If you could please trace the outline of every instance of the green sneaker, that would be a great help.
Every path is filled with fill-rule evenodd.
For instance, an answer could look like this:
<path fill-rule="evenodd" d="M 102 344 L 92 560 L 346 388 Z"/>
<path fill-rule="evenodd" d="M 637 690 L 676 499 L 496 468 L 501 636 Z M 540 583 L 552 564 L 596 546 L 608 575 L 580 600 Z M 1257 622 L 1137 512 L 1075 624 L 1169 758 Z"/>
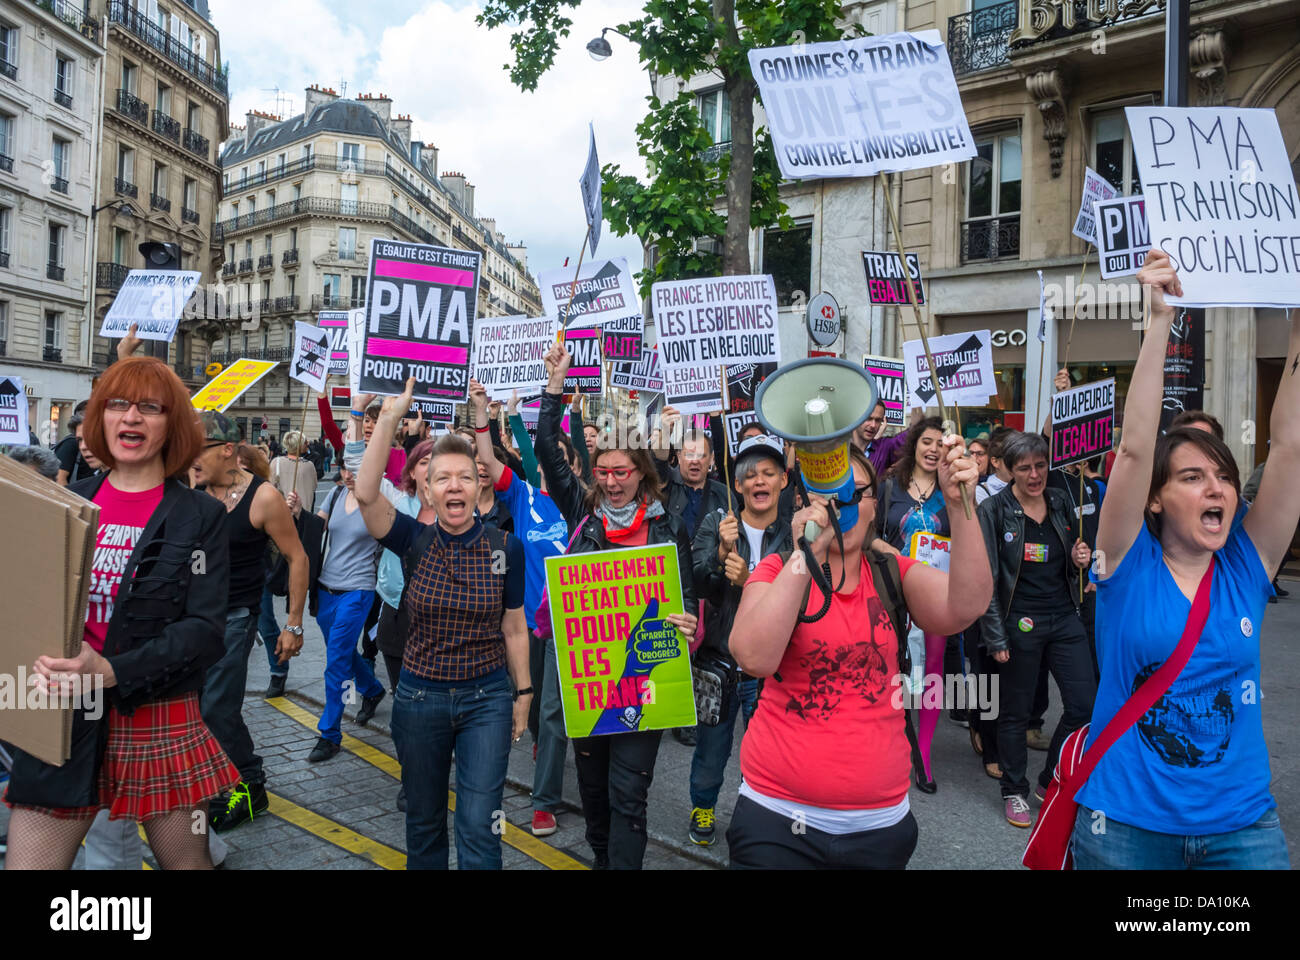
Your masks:
<path fill-rule="evenodd" d="M 252 820 L 258 815 L 266 811 L 269 806 L 269 799 L 264 783 L 251 784 L 241 781 L 230 795 L 213 801 L 210 810 L 210 825 L 213 830 L 220 833 Z"/>
<path fill-rule="evenodd" d="M 715 817 L 713 808 L 694 808 L 692 812 L 689 831 L 689 838 L 693 843 L 703 846 L 711 846 L 715 840 Z"/>

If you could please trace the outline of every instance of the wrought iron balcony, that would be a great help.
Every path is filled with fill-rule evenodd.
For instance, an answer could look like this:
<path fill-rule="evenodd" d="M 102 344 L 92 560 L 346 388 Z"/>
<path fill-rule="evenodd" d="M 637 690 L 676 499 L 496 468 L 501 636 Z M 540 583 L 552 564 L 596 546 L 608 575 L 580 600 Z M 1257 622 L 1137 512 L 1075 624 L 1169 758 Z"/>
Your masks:
<path fill-rule="evenodd" d="M 70 0 L 36 0 L 36 4 L 54 15 L 80 34 L 93 42 L 98 43 L 99 31 L 98 23 L 93 20 L 87 19 L 81 3 L 70 2 Z"/>
<path fill-rule="evenodd" d="M 233 262 L 225 262 L 222 267 L 222 276 L 227 277 L 234 276 L 236 272 L 236 264 Z"/>
<path fill-rule="evenodd" d="M 0 339 L 0 357 L 7 356 L 7 342 Z"/>
<path fill-rule="evenodd" d="M 196 132 L 191 128 L 187 127 L 184 131 L 183 140 L 183 144 L 186 149 L 195 154 L 207 159 L 209 155 L 209 140 Z"/>
<path fill-rule="evenodd" d="M 129 273 L 130 268 L 124 264 L 99 262 L 96 266 L 96 288 L 101 289 L 116 290 L 120 289 Z"/>
<path fill-rule="evenodd" d="M 165 212 L 170 212 L 171 208 L 171 203 L 169 199 L 155 193 L 151 193 L 150 198 L 150 202 L 151 208 L 161 210 Z"/>
<path fill-rule="evenodd" d="M 955 75 L 960 76 L 998 67 L 1008 62 L 1007 54 L 1010 37 L 1018 22 L 1018 0 L 1009 1 L 949 18 L 947 47 Z"/>
<path fill-rule="evenodd" d="M 0 251 L 0 268 L 8 268 L 10 264 L 10 253 L 7 251 Z"/>
<path fill-rule="evenodd" d="M 298 310 L 299 306 L 299 297 L 295 295 L 290 296 L 284 296 L 275 298 L 272 311 L 276 313 L 294 312 Z"/>
<path fill-rule="evenodd" d="M 73 102 L 72 96 L 68 93 L 62 90 L 56 89 L 54 92 L 54 99 L 56 103 L 63 107 L 71 109 Z"/>
<path fill-rule="evenodd" d="M 6 61 L 0 61 L 0 74 L 11 80 L 16 80 L 18 72 L 17 65 Z"/>
<path fill-rule="evenodd" d="M 108 18 L 110 23 L 120 25 L 139 39 L 206 85 L 224 95 L 228 95 L 228 79 L 226 73 L 203 61 L 195 52 L 184 45 L 130 3 L 117 0 L 108 4 Z"/>
<path fill-rule="evenodd" d="M 67 179 L 62 177 L 53 177 L 51 185 L 54 190 L 66 195 L 69 191 L 69 183 Z"/>
<path fill-rule="evenodd" d="M 45 362 L 62 363 L 62 352 L 60 348 L 45 346 L 43 350 L 43 359 Z"/>
<path fill-rule="evenodd" d="M 253 269 L 253 261 L 251 257 L 249 258 L 242 258 L 239 262 L 238 269 L 238 273 L 242 274 L 247 273 L 251 273 Z"/>
<path fill-rule="evenodd" d="M 138 187 L 134 184 L 119 177 L 115 177 L 114 186 L 116 194 L 133 198 L 138 198 Z"/>
<path fill-rule="evenodd" d="M 961 225 L 960 257 L 962 263 L 1018 258 L 1020 251 L 1020 215 L 1005 216 L 967 221 Z"/>
<path fill-rule="evenodd" d="M 259 256 L 257 269 L 260 271 L 264 270 L 273 269 L 274 265 L 274 259 L 273 254 L 267 253 Z"/>
<path fill-rule="evenodd" d="M 283 266 L 296 266 L 299 262 L 299 256 L 297 248 L 283 251 L 281 262 Z"/>
<path fill-rule="evenodd" d="M 0 154 L 0 170 L 13 173 L 13 158 L 6 155 Z"/>
<path fill-rule="evenodd" d="M 364 307 L 366 302 L 364 297 L 355 298 L 346 296 L 322 295 L 317 294 L 312 297 L 312 311 L 317 311 L 321 309 L 335 309 L 344 310 Z"/>
<path fill-rule="evenodd" d="M 181 217 L 183 222 L 198 224 L 200 223 L 200 215 L 198 211 L 182 205 Z"/>
<path fill-rule="evenodd" d="M 155 109 L 152 116 L 152 128 L 156 133 L 169 139 L 176 143 L 180 143 L 181 135 L 181 123 L 166 113 Z"/>
<path fill-rule="evenodd" d="M 65 274 L 65 268 L 54 263 L 47 263 L 47 278 L 58 281 L 63 281 Z"/>
<path fill-rule="evenodd" d="M 143 126 L 147 126 L 149 118 L 149 107 L 147 103 L 125 89 L 118 88 L 117 92 L 116 111 L 134 120 Z"/>

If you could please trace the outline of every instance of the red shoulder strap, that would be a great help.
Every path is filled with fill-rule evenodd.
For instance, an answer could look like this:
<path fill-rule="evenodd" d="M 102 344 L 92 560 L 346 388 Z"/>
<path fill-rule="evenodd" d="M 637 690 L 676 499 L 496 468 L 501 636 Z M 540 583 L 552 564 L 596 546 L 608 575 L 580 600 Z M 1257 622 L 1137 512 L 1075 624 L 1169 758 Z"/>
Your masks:
<path fill-rule="evenodd" d="M 1081 785 L 1089 776 L 1105 752 L 1163 696 L 1186 665 L 1205 627 L 1210 607 L 1210 597 L 1215 561 L 1213 557 L 1198 586 L 1184 631 L 1174 652 L 1142 685 L 1125 703 L 1105 727 L 1097 740 L 1086 752 L 1074 774 L 1074 782 Z"/>

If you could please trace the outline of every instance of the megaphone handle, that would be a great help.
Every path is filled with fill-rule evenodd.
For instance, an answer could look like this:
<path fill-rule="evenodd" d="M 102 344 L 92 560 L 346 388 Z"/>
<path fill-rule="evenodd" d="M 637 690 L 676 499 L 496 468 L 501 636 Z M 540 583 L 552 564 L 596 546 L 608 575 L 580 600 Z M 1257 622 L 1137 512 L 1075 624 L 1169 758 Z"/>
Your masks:
<path fill-rule="evenodd" d="M 805 540 L 810 544 L 815 542 L 821 531 L 821 527 L 815 523 L 810 521 L 805 524 L 803 536 Z"/>

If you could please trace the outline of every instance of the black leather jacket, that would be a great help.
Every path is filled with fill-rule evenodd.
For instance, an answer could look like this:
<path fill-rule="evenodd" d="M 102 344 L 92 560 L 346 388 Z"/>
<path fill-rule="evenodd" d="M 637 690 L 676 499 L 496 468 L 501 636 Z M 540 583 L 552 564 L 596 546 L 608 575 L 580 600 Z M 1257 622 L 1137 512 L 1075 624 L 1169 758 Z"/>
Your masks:
<path fill-rule="evenodd" d="M 150 518 L 124 568 L 102 653 L 112 666 L 117 684 L 107 692 L 113 704 L 127 714 L 143 703 L 200 690 L 207 670 L 225 654 L 224 639 L 229 588 L 228 515 L 221 502 L 205 493 L 195 491 L 173 478 L 165 481 L 163 499 Z M 109 473 L 70 486 L 69 491 L 92 500 Z"/>
<path fill-rule="evenodd" d="M 702 646 L 723 654 L 730 661 L 734 661 L 729 650 L 729 636 L 743 591 L 726 578 L 724 567 L 718 560 L 717 553 L 720 539 L 719 526 L 726 513 L 714 509 L 703 520 L 693 542 L 694 576 L 702 598 L 709 603 Z M 791 519 L 778 513 L 777 519 L 764 531 L 760 559 L 783 550 L 793 550 Z M 743 530 L 736 543 L 736 552 L 748 563 L 750 559 L 750 543 Z"/>
<path fill-rule="evenodd" d="M 666 460 L 662 461 L 656 458 L 651 454 L 664 487 L 667 500 L 666 507 L 668 513 L 684 518 L 688 492 L 688 486 L 682 478 L 679 469 L 670 466 Z M 706 478 L 705 485 L 701 491 L 696 522 L 696 533 L 705 516 L 720 509 L 725 513 L 728 507 L 727 488 L 718 481 Z"/>
<path fill-rule="evenodd" d="M 996 586 L 987 611 L 980 619 L 981 641 L 991 653 L 1007 650 L 1010 645 L 1005 623 L 1013 602 L 1024 553 L 1024 510 L 1014 494 L 1012 484 L 980 503 L 977 511 Z M 1044 496 L 1047 501 L 1050 522 L 1068 558 L 1077 537 L 1071 526 L 1070 508 L 1060 490 L 1045 487 Z M 1072 599 L 1077 596 L 1076 569 L 1072 562 L 1067 562 L 1067 593 Z M 1076 615 L 1079 611 L 1078 601 L 1073 599 Z"/>

